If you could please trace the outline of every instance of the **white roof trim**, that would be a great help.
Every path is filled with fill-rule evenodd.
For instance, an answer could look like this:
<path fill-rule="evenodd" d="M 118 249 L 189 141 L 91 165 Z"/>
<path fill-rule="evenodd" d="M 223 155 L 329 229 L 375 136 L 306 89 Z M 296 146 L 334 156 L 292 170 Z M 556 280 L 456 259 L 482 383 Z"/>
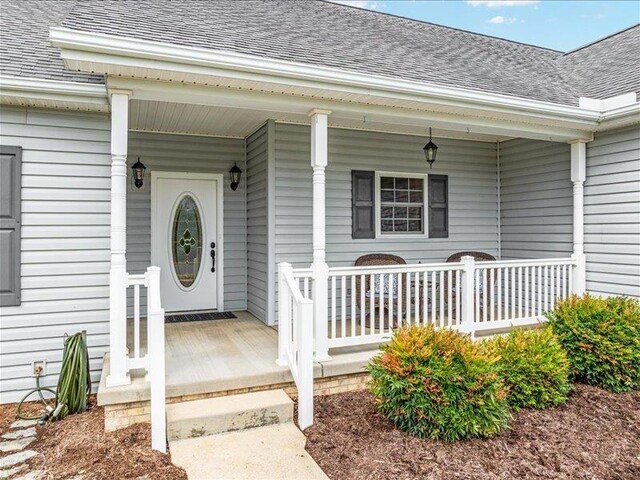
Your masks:
<path fill-rule="evenodd" d="M 45 108 L 62 108 L 80 110 L 108 111 L 109 106 L 106 86 L 102 84 L 89 84 L 85 83 L 0 75 L 0 103 L 4 104 L 24 106 L 35 106 Z"/>
<path fill-rule="evenodd" d="M 346 71 L 340 69 L 265 58 L 244 54 L 137 39 L 92 32 L 86 32 L 63 28 L 51 27 L 50 38 L 53 45 L 61 48 L 63 60 L 70 58 L 88 65 L 91 61 L 91 56 L 76 54 L 81 51 L 98 54 L 97 63 L 104 61 L 104 55 L 141 59 L 153 61 L 157 68 L 170 68 L 170 64 L 190 65 L 224 70 L 228 72 L 251 72 L 256 80 L 259 75 L 266 75 L 272 82 L 275 76 L 281 83 L 306 84 L 315 88 L 353 91 L 354 88 L 373 96 L 400 95 L 413 97 L 418 101 L 434 101 L 489 111 L 496 109 L 506 113 L 511 112 L 520 114 L 527 113 L 537 116 L 563 117 L 585 122 L 586 130 L 592 130 L 599 119 L 599 112 L 595 110 L 475 90 L 445 86 Z"/>

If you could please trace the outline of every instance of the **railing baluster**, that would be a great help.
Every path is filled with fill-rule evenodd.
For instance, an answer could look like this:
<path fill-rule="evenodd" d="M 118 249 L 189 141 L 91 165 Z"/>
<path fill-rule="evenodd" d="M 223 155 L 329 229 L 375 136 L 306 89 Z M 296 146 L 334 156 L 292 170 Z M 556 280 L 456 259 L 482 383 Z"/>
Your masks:
<path fill-rule="evenodd" d="M 549 300 L 549 287 L 548 270 L 548 266 L 544 266 L 544 307 L 543 312 L 545 312 L 548 310 Z"/>
<path fill-rule="evenodd" d="M 524 272 L 525 283 L 524 287 L 525 297 L 524 311 L 524 315 L 527 319 L 530 315 L 529 314 L 529 303 L 530 299 L 529 282 L 529 268 L 530 267 L 526 266 Z"/>
<path fill-rule="evenodd" d="M 341 278 L 341 334 L 342 338 L 346 338 L 346 325 L 347 321 L 346 312 L 346 277 L 344 274 Z"/>
<path fill-rule="evenodd" d="M 422 324 L 424 325 L 428 324 L 428 272 L 422 272 L 422 284 L 421 288 L 422 302 Z"/>
<path fill-rule="evenodd" d="M 495 317 L 495 312 L 494 307 L 495 299 L 496 295 L 495 294 L 496 280 L 494 279 L 495 273 L 495 269 L 491 268 L 489 272 L 490 274 L 490 284 L 491 288 L 490 301 L 490 310 L 489 321 L 493 321 Z"/>
<path fill-rule="evenodd" d="M 414 278 L 414 302 L 413 300 L 415 316 L 414 322 L 419 325 L 420 323 L 420 273 L 415 271 Z"/>
<path fill-rule="evenodd" d="M 475 312 L 474 321 L 480 321 L 480 294 L 481 290 L 480 277 L 480 271 L 477 267 L 474 272 L 475 276 L 474 281 L 475 296 L 474 294 L 475 302 Z"/>
<path fill-rule="evenodd" d="M 445 312 L 444 305 L 445 300 L 444 289 L 444 272 L 440 270 L 439 281 L 439 304 L 440 306 L 439 325 L 441 328 L 444 324 L 444 316 Z"/>
<path fill-rule="evenodd" d="M 351 337 L 356 337 L 356 325 L 357 321 L 356 310 L 356 301 L 355 297 L 356 293 L 356 279 L 355 275 L 350 275 L 351 283 L 351 288 L 349 297 L 351 306 L 351 313 L 350 317 L 351 329 Z"/>
<path fill-rule="evenodd" d="M 309 278 L 307 277 L 305 277 L 303 281 L 304 289 L 304 298 L 309 298 Z"/>
<path fill-rule="evenodd" d="M 452 313 L 453 309 L 452 294 L 453 287 L 452 280 L 452 272 L 448 270 L 447 275 L 447 321 L 447 325 L 452 325 Z"/>
<path fill-rule="evenodd" d="M 366 289 L 365 275 L 360 275 L 360 332 L 361 336 L 365 336 L 366 312 L 365 287 Z"/>
<path fill-rule="evenodd" d="M 379 297 L 379 329 L 378 333 L 383 333 L 384 329 L 384 319 L 385 297 L 384 289 L 385 281 L 385 274 L 379 274 L 379 284 L 380 288 Z"/>
<path fill-rule="evenodd" d="M 403 310 L 402 295 L 402 282 L 403 274 L 398 272 L 397 277 L 397 292 L 398 296 L 397 305 L 397 326 L 400 327 L 403 325 L 402 310 Z"/>
<path fill-rule="evenodd" d="M 332 275 L 331 278 L 331 338 L 335 339 L 337 331 L 336 325 L 337 321 L 337 308 L 336 304 L 337 302 L 336 281 L 336 277 Z"/>
<path fill-rule="evenodd" d="M 431 322 L 434 327 L 437 327 L 436 318 L 437 305 L 436 302 L 436 272 L 432 270 L 431 275 L 431 313 L 432 318 Z"/>
<path fill-rule="evenodd" d="M 498 321 L 502 320 L 502 288 L 503 290 L 502 283 L 502 269 L 498 267 L 497 272 L 497 292 L 498 296 L 497 301 L 497 319 Z"/>
<path fill-rule="evenodd" d="M 482 317 L 482 321 L 486 322 L 487 320 L 488 301 L 488 297 L 492 292 L 492 285 L 487 284 L 487 268 L 482 268 L 482 284 L 483 288 L 482 297 L 482 306 L 483 312 Z"/>
<path fill-rule="evenodd" d="M 389 322 L 388 330 L 390 333 L 393 329 L 394 317 L 394 302 L 396 301 L 397 295 L 396 289 L 397 288 L 396 274 L 392 273 L 389 276 L 388 301 L 389 305 L 388 310 L 388 324 Z"/>
<path fill-rule="evenodd" d="M 135 358 L 140 358 L 140 285 L 135 283 L 134 288 L 134 354 Z"/>
<path fill-rule="evenodd" d="M 522 267 L 518 267 L 518 281 L 517 279 L 518 287 L 518 318 L 522 318 L 523 316 L 523 304 L 522 289 L 523 285 L 522 274 Z"/>
<path fill-rule="evenodd" d="M 458 325 L 460 324 L 461 316 L 460 311 L 461 313 L 461 297 L 460 299 L 461 294 L 460 290 L 461 286 L 461 275 L 460 270 L 456 270 L 455 274 L 456 280 L 455 292 L 456 306 L 456 322 L 454 322 Z"/>
<path fill-rule="evenodd" d="M 405 287 L 406 291 L 405 301 L 406 305 L 405 320 L 408 325 L 411 325 L 412 321 L 411 302 L 411 274 L 407 272 L 406 277 L 406 283 Z"/>
<path fill-rule="evenodd" d="M 370 334 L 373 334 L 375 329 L 375 278 L 374 274 L 370 274 L 370 296 L 369 300 L 370 312 L 369 326 L 370 330 Z"/>

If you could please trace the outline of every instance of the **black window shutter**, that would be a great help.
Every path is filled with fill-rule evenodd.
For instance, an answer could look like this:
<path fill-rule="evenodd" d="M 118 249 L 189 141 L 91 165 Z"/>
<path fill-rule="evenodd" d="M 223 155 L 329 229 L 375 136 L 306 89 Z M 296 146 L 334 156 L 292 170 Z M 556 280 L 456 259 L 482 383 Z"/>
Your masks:
<path fill-rule="evenodd" d="M 429 223 L 428 225 L 430 238 L 448 238 L 449 234 L 448 209 L 448 175 L 428 175 L 428 201 Z"/>
<path fill-rule="evenodd" d="M 352 239 L 375 238 L 375 175 L 373 171 L 364 171 L 352 170 Z"/>
<path fill-rule="evenodd" d="M 20 282 L 21 248 L 20 244 L 21 192 L 21 147 L 0 145 L 0 265 L 0 306 L 15 306 L 20 305 Z"/>

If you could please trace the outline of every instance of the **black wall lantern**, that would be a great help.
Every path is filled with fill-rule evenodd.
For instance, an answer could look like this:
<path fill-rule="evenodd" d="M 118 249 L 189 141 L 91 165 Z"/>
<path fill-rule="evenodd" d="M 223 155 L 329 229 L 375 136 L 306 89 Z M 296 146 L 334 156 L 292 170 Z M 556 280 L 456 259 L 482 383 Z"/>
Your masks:
<path fill-rule="evenodd" d="M 437 150 L 438 148 L 436 144 L 432 140 L 431 128 L 429 128 L 429 142 L 422 148 L 425 154 L 426 160 L 429 164 L 431 169 L 436 159 Z"/>
<path fill-rule="evenodd" d="M 143 184 L 143 181 L 146 168 L 144 164 L 140 161 L 140 157 L 138 157 L 137 162 L 132 165 L 134 184 L 137 188 L 141 188 Z"/>
<path fill-rule="evenodd" d="M 240 182 L 242 172 L 240 168 L 237 166 L 235 162 L 234 161 L 234 166 L 230 169 L 229 174 L 230 172 L 230 178 L 231 182 L 230 186 L 233 191 L 237 190 L 238 186 Z"/>

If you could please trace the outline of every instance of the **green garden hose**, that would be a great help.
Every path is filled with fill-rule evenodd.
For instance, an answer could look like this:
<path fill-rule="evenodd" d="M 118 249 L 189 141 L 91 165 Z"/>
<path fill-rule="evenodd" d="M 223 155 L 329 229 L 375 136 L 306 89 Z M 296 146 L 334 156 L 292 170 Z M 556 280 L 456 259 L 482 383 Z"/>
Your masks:
<path fill-rule="evenodd" d="M 91 391 L 91 384 L 88 353 L 85 338 L 86 334 L 82 332 L 65 338 L 62 365 L 56 392 L 50 388 L 40 386 L 40 373 L 36 371 L 36 388 L 27 393 L 19 403 L 16 414 L 18 418 L 29 420 L 38 419 L 45 422 L 48 418 L 56 419 L 62 419 L 68 414 L 79 413 L 85 411 L 87 407 L 88 397 Z M 40 401 L 44 407 L 44 413 L 40 413 L 34 416 L 22 412 L 23 404 L 33 393 L 37 393 Z M 43 392 L 48 392 L 55 395 L 55 402 L 52 406 L 52 400 L 45 399 Z"/>

